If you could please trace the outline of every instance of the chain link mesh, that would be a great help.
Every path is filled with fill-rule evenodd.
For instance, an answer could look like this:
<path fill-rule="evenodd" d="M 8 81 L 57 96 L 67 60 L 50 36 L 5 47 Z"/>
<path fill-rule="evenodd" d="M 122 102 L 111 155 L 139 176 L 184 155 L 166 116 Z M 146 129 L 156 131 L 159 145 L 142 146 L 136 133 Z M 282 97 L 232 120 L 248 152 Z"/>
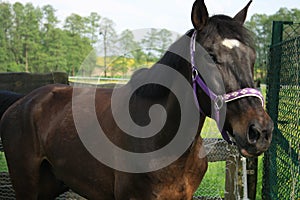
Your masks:
<path fill-rule="evenodd" d="M 294 39 L 300 35 L 300 23 L 295 23 L 289 22 L 291 23 L 286 23 L 283 28 L 283 41 L 285 41 L 289 40 Z"/>
<path fill-rule="evenodd" d="M 300 159 L 300 79 L 300 24 L 292 23 L 284 24 L 282 39 L 284 39 L 281 43 L 271 46 L 270 51 L 270 60 L 268 72 L 268 103 L 267 108 L 269 113 L 275 124 L 275 131 L 274 129 L 272 144 L 269 150 L 265 155 L 264 160 L 263 195 L 263 199 L 285 199 L 300 200 L 300 166 L 299 168 Z"/>

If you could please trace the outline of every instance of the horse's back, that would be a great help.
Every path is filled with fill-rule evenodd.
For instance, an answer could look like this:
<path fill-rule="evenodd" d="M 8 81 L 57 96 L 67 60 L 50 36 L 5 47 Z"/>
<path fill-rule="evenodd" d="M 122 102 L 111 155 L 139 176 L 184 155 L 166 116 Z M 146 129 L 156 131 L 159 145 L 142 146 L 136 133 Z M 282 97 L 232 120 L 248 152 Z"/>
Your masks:
<path fill-rule="evenodd" d="M 25 96 L 19 101 L 11 106 L 9 110 L 2 119 L 0 129 L 3 142 L 5 149 L 6 143 L 16 143 L 12 146 L 25 140 L 31 140 L 30 144 L 39 149 L 34 149 L 44 156 L 47 156 L 52 150 L 49 148 L 56 148 L 60 145 L 72 145 L 71 141 L 76 141 L 76 145 L 78 145 L 78 136 L 74 121 L 74 115 L 76 111 L 80 114 L 85 111 L 81 107 L 86 104 L 85 100 L 86 96 L 95 95 L 95 88 L 77 88 L 75 89 L 71 86 L 59 84 L 52 84 L 37 89 Z M 103 94 L 112 93 L 108 90 L 97 89 L 97 93 Z M 103 99 L 108 102 L 109 95 L 102 95 L 108 97 Z M 79 109 L 74 109 L 73 106 L 79 107 Z M 80 102 L 74 105 L 74 101 Z M 106 106 L 109 106 L 109 104 L 102 103 Z M 89 121 L 85 117 L 84 121 Z M 65 140 L 65 144 L 60 143 Z"/>
<path fill-rule="evenodd" d="M 36 134 L 36 130 L 39 130 L 39 126 L 36 122 L 41 118 L 46 121 L 46 120 L 50 121 L 50 119 L 46 117 L 51 113 L 48 112 L 44 112 L 46 107 L 52 107 L 49 103 L 49 99 L 51 99 L 53 95 L 52 91 L 54 91 L 59 88 L 67 90 L 68 86 L 64 85 L 48 85 L 37 89 L 28 94 L 21 99 L 10 106 L 3 117 L 1 121 L 0 127 L 1 137 L 4 149 L 7 153 L 12 147 L 21 147 L 18 145 L 25 144 L 29 139 L 32 146 L 34 142 L 38 142 L 37 138 L 39 138 Z M 17 98 L 17 95 L 12 95 L 12 98 Z M 44 123 L 43 126 L 47 126 Z M 41 115 L 45 115 L 44 117 Z"/>
<path fill-rule="evenodd" d="M 105 193 L 108 199 L 113 199 L 113 171 L 92 157 L 83 145 L 78 135 L 74 122 L 72 104 L 72 99 L 82 100 L 80 106 L 84 105 L 84 96 L 95 94 L 95 88 L 77 88 L 75 93 L 74 88 L 70 86 L 56 84 L 42 87 L 33 91 L 12 106 L 6 114 L 1 122 L 0 130 L 4 148 L 12 178 L 19 181 L 21 172 L 25 178 L 27 172 L 33 180 L 35 168 L 37 173 L 41 173 L 38 168 L 46 166 L 47 170 L 56 177 L 55 179 L 60 180 L 74 190 L 85 196 L 92 198 L 101 195 L 105 198 Z M 102 95 L 104 101 L 107 101 L 112 91 L 107 89 L 97 89 L 97 95 Z M 95 191 L 90 194 L 89 191 Z M 102 105 L 110 105 L 104 103 Z M 19 183 L 15 181 L 16 185 Z M 100 186 L 102 188 L 95 188 Z"/>

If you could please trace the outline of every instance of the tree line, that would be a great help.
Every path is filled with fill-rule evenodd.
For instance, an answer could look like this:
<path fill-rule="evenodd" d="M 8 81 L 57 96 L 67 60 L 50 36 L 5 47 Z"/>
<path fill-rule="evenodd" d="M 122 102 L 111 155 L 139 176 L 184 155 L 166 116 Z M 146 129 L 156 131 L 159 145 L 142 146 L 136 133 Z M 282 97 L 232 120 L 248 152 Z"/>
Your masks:
<path fill-rule="evenodd" d="M 70 75 L 75 75 L 79 70 L 84 70 L 84 74 L 90 75 L 95 67 L 104 68 L 105 75 L 109 74 L 112 75 L 119 70 L 124 74 L 131 68 L 135 68 L 139 66 L 144 66 L 158 59 L 161 54 L 172 42 L 172 33 L 165 29 L 160 30 L 154 29 L 149 30 L 141 41 L 136 41 L 133 34 L 130 30 L 126 30 L 118 35 L 115 29 L 115 23 L 111 20 L 101 16 L 97 13 L 93 12 L 88 16 L 81 16 L 77 14 L 71 14 L 61 23 L 56 15 L 55 10 L 51 5 L 46 5 L 42 7 L 36 7 L 29 3 L 23 4 L 18 2 L 13 4 L 5 2 L 0 2 L 0 72 L 37 72 L 42 73 L 46 72 L 61 71 L 66 72 Z M 99 48 L 105 51 L 100 53 L 92 50 Z M 87 67 L 82 67 L 82 65 L 87 65 Z"/>
<path fill-rule="evenodd" d="M 59 21 L 54 8 L 50 5 L 46 5 L 42 7 L 36 7 L 29 3 L 23 4 L 18 2 L 13 4 L 5 2 L 0 2 L 0 72 L 37 72 L 42 73 L 46 72 L 61 71 L 66 72 L 70 75 L 75 75 L 78 71 L 83 70 L 81 74 L 91 75 L 94 68 L 101 68 L 105 76 L 125 75 L 129 71 L 142 66 L 148 66 L 157 60 L 175 39 L 171 32 L 165 29 L 160 30 L 154 29 L 149 30 L 140 41 L 136 40 L 133 32 L 129 30 L 125 30 L 118 35 L 115 29 L 115 23 L 110 19 L 101 16 L 97 13 L 93 12 L 86 16 L 81 16 L 77 14 L 72 14 L 66 18 L 63 22 Z M 264 79 L 266 74 L 266 66 L 268 58 L 268 49 L 271 42 L 272 26 L 272 20 L 278 20 L 299 22 L 300 16 L 300 10 L 282 8 L 273 15 L 259 14 L 253 15 L 250 20 L 246 22 L 246 27 L 253 32 L 256 44 L 257 60 L 255 67 L 256 78 Z M 102 52 L 91 51 L 95 48 Z M 88 66 L 82 68 L 82 64 Z"/>
<path fill-rule="evenodd" d="M 256 45 L 256 50 L 257 58 L 255 66 L 255 78 L 260 80 L 264 82 L 266 77 L 267 66 L 269 57 L 269 48 L 271 44 L 272 36 L 272 27 L 273 21 L 285 21 L 289 22 L 300 23 L 300 10 L 295 8 L 295 9 L 280 8 L 277 12 L 271 15 L 261 14 L 254 14 L 249 21 L 246 22 L 245 26 L 253 32 L 254 38 Z M 297 35 L 300 36 L 300 24 L 291 29 L 286 29 L 287 32 L 294 33 L 293 35 Z"/>

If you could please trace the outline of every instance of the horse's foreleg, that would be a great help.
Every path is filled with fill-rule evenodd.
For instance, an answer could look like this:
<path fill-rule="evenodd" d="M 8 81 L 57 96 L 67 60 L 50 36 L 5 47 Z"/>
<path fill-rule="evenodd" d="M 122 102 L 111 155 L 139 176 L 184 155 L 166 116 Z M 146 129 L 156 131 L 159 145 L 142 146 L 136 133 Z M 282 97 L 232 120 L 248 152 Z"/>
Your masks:
<path fill-rule="evenodd" d="M 52 172 L 50 162 L 49 164 L 46 160 L 42 162 L 40 169 L 40 175 L 39 188 L 39 192 L 38 199 L 43 200 L 51 200 L 58 196 L 64 192 L 66 192 L 68 189 L 64 184 L 63 182 L 58 180 Z"/>
<path fill-rule="evenodd" d="M 39 178 L 39 168 L 40 164 L 38 160 L 30 159 L 23 160 L 15 159 L 9 159 L 9 157 L 8 156 L 9 167 L 9 171 L 16 197 L 17 200 L 35 200 L 38 198 Z"/>

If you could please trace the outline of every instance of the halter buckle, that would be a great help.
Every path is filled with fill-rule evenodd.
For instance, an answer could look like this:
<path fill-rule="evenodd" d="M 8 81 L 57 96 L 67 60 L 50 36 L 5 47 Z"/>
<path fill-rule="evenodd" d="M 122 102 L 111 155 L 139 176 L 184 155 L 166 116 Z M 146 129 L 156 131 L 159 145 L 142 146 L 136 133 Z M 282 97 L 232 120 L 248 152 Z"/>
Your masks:
<path fill-rule="evenodd" d="M 192 74 L 192 79 L 194 82 L 199 75 L 198 70 L 197 70 L 194 68 L 193 67 Z"/>
<path fill-rule="evenodd" d="M 214 101 L 214 103 L 215 109 L 219 111 L 223 107 L 224 103 L 224 99 L 222 95 L 218 95 Z"/>

